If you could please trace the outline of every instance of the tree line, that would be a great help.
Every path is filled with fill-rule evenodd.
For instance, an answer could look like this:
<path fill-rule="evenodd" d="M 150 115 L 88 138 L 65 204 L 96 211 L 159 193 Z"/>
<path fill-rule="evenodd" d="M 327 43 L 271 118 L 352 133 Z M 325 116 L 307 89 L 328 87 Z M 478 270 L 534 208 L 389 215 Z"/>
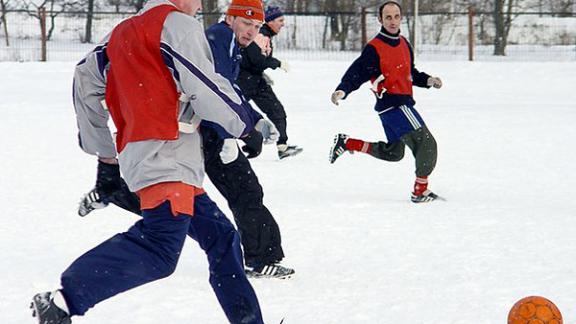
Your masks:
<path fill-rule="evenodd" d="M 478 16 L 480 27 L 480 38 L 487 37 L 487 30 L 494 30 L 493 41 L 495 55 L 504 55 L 509 33 L 515 19 L 519 13 L 552 14 L 562 17 L 573 16 L 576 10 L 575 0 L 404 0 L 400 2 L 404 9 L 404 15 L 408 23 L 408 34 L 414 40 L 414 5 L 418 2 L 418 12 L 422 14 L 443 13 L 458 13 L 465 12 L 470 9 L 482 14 Z M 23 10 L 40 22 L 40 9 L 45 9 L 47 14 L 46 18 L 48 38 L 49 40 L 54 30 L 56 17 L 65 12 L 80 12 L 85 20 L 85 26 L 81 42 L 93 43 L 92 34 L 92 27 L 95 12 L 115 12 L 119 13 L 136 12 L 142 8 L 146 0 L 0 0 L 0 21 L 8 44 L 8 30 L 7 11 L 12 10 Z M 357 32 L 358 21 L 362 8 L 374 13 L 384 0 L 269 0 L 263 2 L 267 5 L 278 5 L 288 14 L 306 14 L 317 13 L 326 15 L 330 18 L 324 31 L 328 36 L 328 40 L 340 42 L 342 48 L 352 32 Z M 206 27 L 216 22 L 230 1 L 226 0 L 202 0 L 203 6 L 203 21 Z M 298 25 L 292 26 L 294 36 Z"/>

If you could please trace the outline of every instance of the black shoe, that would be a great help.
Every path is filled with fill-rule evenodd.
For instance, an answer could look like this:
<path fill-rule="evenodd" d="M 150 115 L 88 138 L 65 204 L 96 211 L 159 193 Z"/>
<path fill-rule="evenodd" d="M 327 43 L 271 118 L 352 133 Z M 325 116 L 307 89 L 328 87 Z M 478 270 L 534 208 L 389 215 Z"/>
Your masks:
<path fill-rule="evenodd" d="M 283 159 L 287 157 L 294 156 L 302 152 L 304 150 L 298 146 L 292 145 L 281 144 L 277 146 L 278 148 L 278 153 L 279 159 Z"/>
<path fill-rule="evenodd" d="M 30 308 L 34 311 L 33 312 L 32 316 L 38 319 L 38 324 L 71 324 L 71 320 L 69 315 L 64 310 L 57 306 L 54 302 L 54 294 L 58 293 L 60 292 L 45 292 L 34 295 Z"/>
<path fill-rule="evenodd" d="M 346 152 L 346 141 L 348 140 L 349 136 L 345 134 L 337 134 L 334 139 L 334 143 L 330 151 L 329 159 L 330 163 L 334 163 L 338 157 L 339 157 Z"/>
<path fill-rule="evenodd" d="M 438 199 L 442 200 L 442 198 L 437 195 L 429 190 L 425 190 L 421 195 L 417 195 L 413 194 L 412 193 L 411 200 L 414 203 L 421 203 L 430 202 Z"/>
<path fill-rule="evenodd" d="M 291 277 L 291 276 L 295 274 L 295 270 L 278 264 L 272 264 L 259 267 L 246 267 L 245 272 L 248 278 L 268 278 L 287 279 Z"/>
<path fill-rule="evenodd" d="M 86 193 L 82 199 L 79 204 L 78 211 L 78 215 L 83 217 L 87 215 L 94 210 L 106 207 L 109 204 L 103 201 L 98 193 L 96 187 L 90 191 L 91 192 Z"/>

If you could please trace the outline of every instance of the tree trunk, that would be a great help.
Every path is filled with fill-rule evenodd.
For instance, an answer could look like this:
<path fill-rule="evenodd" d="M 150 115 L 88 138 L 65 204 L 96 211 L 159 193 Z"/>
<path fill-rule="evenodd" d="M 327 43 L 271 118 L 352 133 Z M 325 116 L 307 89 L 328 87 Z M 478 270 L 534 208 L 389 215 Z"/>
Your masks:
<path fill-rule="evenodd" d="M 94 12 L 94 0 L 88 0 L 88 8 L 86 20 L 85 32 L 85 36 L 83 42 L 86 43 L 91 43 L 92 41 L 92 24 Z"/>
<path fill-rule="evenodd" d="M 202 0 L 203 8 L 203 16 L 202 16 L 205 29 L 209 27 L 218 22 L 219 16 L 218 0 Z"/>
<path fill-rule="evenodd" d="M 495 0 L 494 7 L 495 36 L 494 41 L 494 55 L 499 56 L 505 56 L 505 32 L 504 15 L 504 11 L 503 9 L 505 0 Z"/>
<path fill-rule="evenodd" d="M 133 5 L 135 9 L 137 12 L 141 10 L 143 8 L 145 0 L 135 0 L 133 3 Z"/>
<path fill-rule="evenodd" d="M 9 36 L 8 32 L 6 16 L 7 14 L 6 4 L 5 6 L 4 0 L 0 0 L 1 11 L 1 15 L 0 24 L 4 25 L 3 26 L 5 36 L 6 40 L 5 39 L 6 45 L 6 46 L 10 47 L 9 40 Z"/>

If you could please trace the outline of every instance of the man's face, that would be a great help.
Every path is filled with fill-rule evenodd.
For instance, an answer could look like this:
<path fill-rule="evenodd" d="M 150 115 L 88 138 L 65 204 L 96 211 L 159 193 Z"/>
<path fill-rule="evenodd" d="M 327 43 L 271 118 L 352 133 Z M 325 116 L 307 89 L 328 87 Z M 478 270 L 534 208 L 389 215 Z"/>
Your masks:
<path fill-rule="evenodd" d="M 285 20 L 284 16 L 281 16 L 271 21 L 267 22 L 267 25 L 277 34 L 278 34 L 285 24 Z"/>
<path fill-rule="evenodd" d="M 232 17 L 227 17 L 227 22 L 230 26 L 234 33 L 235 37 L 237 41 L 241 47 L 247 47 L 254 39 L 258 35 L 260 28 L 263 25 L 260 21 L 248 19 L 243 17 Z"/>
<path fill-rule="evenodd" d="M 391 4 L 387 4 L 382 10 L 379 20 L 382 25 L 389 34 L 395 34 L 399 32 L 401 23 L 402 17 L 400 9 L 397 5 Z"/>
<path fill-rule="evenodd" d="M 185 13 L 191 16 L 195 16 L 202 8 L 202 4 L 201 0 L 176 0 L 178 1 L 174 1 L 174 2 L 180 10 L 181 10 Z"/>

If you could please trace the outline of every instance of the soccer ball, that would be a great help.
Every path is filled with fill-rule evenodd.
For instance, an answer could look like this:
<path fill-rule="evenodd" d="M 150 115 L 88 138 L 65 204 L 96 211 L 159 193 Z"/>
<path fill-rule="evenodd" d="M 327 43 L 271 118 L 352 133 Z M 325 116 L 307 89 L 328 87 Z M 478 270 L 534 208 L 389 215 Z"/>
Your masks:
<path fill-rule="evenodd" d="M 511 309 L 508 316 L 508 324 L 562 324 L 563 322 L 561 313 L 554 303 L 544 297 L 536 296 L 530 296 L 522 299 L 515 303 Z"/>

